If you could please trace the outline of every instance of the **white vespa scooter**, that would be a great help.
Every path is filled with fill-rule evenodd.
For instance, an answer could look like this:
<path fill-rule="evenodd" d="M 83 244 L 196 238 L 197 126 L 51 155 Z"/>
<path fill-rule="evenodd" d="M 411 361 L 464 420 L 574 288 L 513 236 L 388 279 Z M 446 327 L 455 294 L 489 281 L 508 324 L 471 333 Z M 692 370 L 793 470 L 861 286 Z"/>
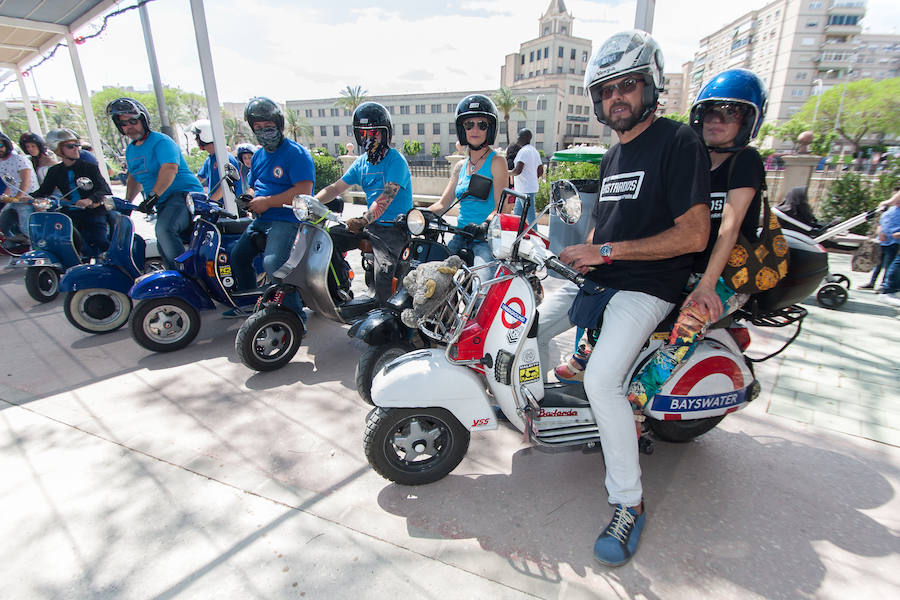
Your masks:
<path fill-rule="evenodd" d="M 549 446 L 582 445 L 592 449 L 600 442 L 594 418 L 582 384 L 543 384 L 537 342 L 537 305 L 528 276 L 541 268 L 550 269 L 580 286 L 585 278 L 551 254 L 544 239 L 528 234 L 524 216 L 499 215 L 492 221 L 488 235 L 496 261 L 475 268 L 461 268 L 454 277 L 454 288 L 437 311 L 419 318 L 420 330 L 446 347 L 416 350 L 389 362 L 374 379 L 371 396 L 376 407 L 368 415 L 363 449 L 371 466 L 386 479 L 406 485 L 426 484 L 441 479 L 458 465 L 468 449 L 470 433 L 498 428 L 494 405 L 532 442 Z M 690 358 L 645 407 L 644 427 L 665 441 L 685 442 L 714 428 L 727 414 L 742 408 L 758 396 L 760 387 L 743 352 L 750 345 L 749 332 L 728 320 L 711 329 Z M 555 182 L 550 205 L 569 224 L 579 220 L 581 203 L 571 182 Z M 804 319 L 807 311 L 796 305 L 744 316 L 755 324 L 781 327 Z M 669 318 L 660 325 L 634 363 L 633 374 L 665 340 L 673 324 Z M 652 441 L 642 435 L 642 451 L 652 453 Z M 809 291 L 799 291 L 799 298 L 805 298 Z M 824 272 L 817 275 L 814 289 Z"/>

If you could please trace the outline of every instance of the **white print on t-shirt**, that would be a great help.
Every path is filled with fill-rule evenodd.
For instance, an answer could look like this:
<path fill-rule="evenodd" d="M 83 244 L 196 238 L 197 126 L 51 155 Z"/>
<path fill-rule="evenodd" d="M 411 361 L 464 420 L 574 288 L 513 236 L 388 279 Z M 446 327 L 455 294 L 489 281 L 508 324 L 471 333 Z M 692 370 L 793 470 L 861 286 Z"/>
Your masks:
<path fill-rule="evenodd" d="M 600 192 L 599 201 L 616 201 L 628 199 L 634 199 L 639 196 L 645 172 L 643 171 L 639 171 L 608 176 L 603 179 Z"/>
<path fill-rule="evenodd" d="M 727 194 L 726 192 L 712 192 L 710 195 L 710 217 L 714 219 L 721 218 L 725 203 Z"/>

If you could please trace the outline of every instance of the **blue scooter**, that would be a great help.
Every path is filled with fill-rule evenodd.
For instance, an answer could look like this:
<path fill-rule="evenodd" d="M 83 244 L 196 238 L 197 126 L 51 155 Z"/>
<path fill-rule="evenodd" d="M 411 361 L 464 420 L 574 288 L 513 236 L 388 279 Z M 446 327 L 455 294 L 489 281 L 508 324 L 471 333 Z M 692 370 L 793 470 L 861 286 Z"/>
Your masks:
<path fill-rule="evenodd" d="M 51 198 L 32 199 L 35 211 L 29 218 L 29 234 L 32 249 L 19 257 L 11 260 L 10 267 L 26 269 L 25 276 L 26 289 L 31 297 L 40 302 L 50 302 L 59 294 L 59 279 L 67 269 L 82 263 L 83 259 L 75 240 L 76 231 L 69 216 L 56 210 L 65 206 L 75 208 L 74 204 L 65 202 L 66 197 L 77 190 L 87 192 L 94 188 L 90 178 L 81 177 L 76 180 L 76 185 L 66 194 L 57 199 Z M 15 182 L 10 176 L 4 176 L 3 180 L 8 186 L 16 189 Z"/>
<path fill-rule="evenodd" d="M 217 302 L 227 307 L 243 307 L 255 304 L 260 292 L 255 290 L 239 293 L 234 291 L 235 282 L 230 261 L 232 248 L 251 221 L 226 212 L 219 204 L 209 200 L 205 194 L 193 193 L 187 197 L 188 208 L 193 215 L 193 229 L 188 249 L 174 260 L 179 270 L 166 270 L 138 276 L 128 295 L 138 302 L 131 316 L 131 332 L 136 342 L 143 347 L 155 352 L 175 351 L 188 345 L 197 336 L 201 321 L 199 311 L 214 309 Z M 261 256 L 253 262 L 257 273 L 263 273 Z"/>
<path fill-rule="evenodd" d="M 109 248 L 102 263 L 79 265 L 68 270 L 59 283 L 59 289 L 66 294 L 64 309 L 66 317 L 73 326 L 88 333 L 101 334 L 117 330 L 127 322 L 132 310 L 132 302 L 128 293 L 137 278 L 144 273 L 163 270 L 164 266 L 154 243 L 149 246 L 141 236 L 136 234 L 133 221 L 128 217 L 137 206 L 112 196 L 108 196 L 103 200 L 107 210 L 115 216 L 115 224 Z"/>

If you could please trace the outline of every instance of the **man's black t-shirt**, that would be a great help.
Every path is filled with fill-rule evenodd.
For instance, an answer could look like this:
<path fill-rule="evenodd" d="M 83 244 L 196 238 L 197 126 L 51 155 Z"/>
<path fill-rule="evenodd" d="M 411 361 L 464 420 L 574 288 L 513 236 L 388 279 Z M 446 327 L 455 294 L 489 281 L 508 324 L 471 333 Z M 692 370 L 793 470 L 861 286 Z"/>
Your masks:
<path fill-rule="evenodd" d="M 688 127 L 666 118 L 658 118 L 637 138 L 627 143 L 614 146 L 604 157 L 600 169 L 600 194 L 592 214 L 594 222 L 593 244 L 648 238 L 673 227 L 676 219 L 696 204 L 708 204 L 710 198 L 709 155 L 697 135 Z M 611 265 L 599 265 L 586 276 L 604 286 L 620 290 L 640 291 L 674 303 L 678 302 L 691 270 L 693 253 L 662 260 L 644 261 L 615 260 Z"/>
<path fill-rule="evenodd" d="M 722 215 L 728 191 L 740 188 L 752 188 L 757 191 L 748 208 L 741 225 L 740 232 L 750 241 L 757 241 L 757 230 L 760 223 L 761 201 L 761 190 L 765 175 L 762 160 L 756 149 L 751 147 L 747 147 L 741 151 L 730 156 L 711 172 L 710 181 L 711 186 L 710 209 L 710 236 L 706 249 L 695 257 L 693 271 L 699 273 L 704 272 L 720 230 Z"/>

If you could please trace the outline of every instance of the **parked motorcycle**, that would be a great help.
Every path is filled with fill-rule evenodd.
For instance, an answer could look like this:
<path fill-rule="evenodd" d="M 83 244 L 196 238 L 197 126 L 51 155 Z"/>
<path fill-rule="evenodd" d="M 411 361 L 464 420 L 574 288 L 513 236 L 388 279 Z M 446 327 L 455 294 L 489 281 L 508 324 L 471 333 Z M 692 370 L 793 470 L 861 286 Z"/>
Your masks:
<path fill-rule="evenodd" d="M 274 275 L 277 282 L 267 288 L 257 301 L 254 312 L 242 325 L 235 339 L 235 350 L 244 365 L 257 371 L 275 370 L 287 364 L 297 352 L 306 329 L 300 317 L 283 302 L 289 294 L 299 293 L 305 305 L 327 319 L 341 323 L 351 323 L 378 306 L 377 300 L 370 296 L 355 298 L 350 290 L 349 267 L 340 248 L 335 247 L 333 236 L 336 232 L 329 232 L 329 223 L 344 226 L 340 216 L 311 196 L 302 195 L 295 198 L 291 207 L 301 223 L 290 257 Z"/>
<path fill-rule="evenodd" d="M 30 242 L 26 235 L 28 231 L 8 236 L 0 231 L 0 255 L 4 255 L 14 257 L 20 256 L 30 249 Z M 0 179 L 0 202 L 7 203 L 7 197 L 5 194 L 7 187 L 6 182 Z"/>
<path fill-rule="evenodd" d="M 127 322 L 132 310 L 132 302 L 128 294 L 136 279 L 143 274 L 164 270 L 164 265 L 153 241 L 148 245 L 143 238 L 135 233 L 134 225 L 129 216 L 138 206 L 108 195 L 103 201 L 109 213 L 114 215 L 114 227 L 110 245 L 101 263 L 75 266 L 68 270 L 59 283 L 60 291 L 66 293 L 64 308 L 66 317 L 73 326 L 88 333 L 101 334 L 117 330 Z"/>
<path fill-rule="evenodd" d="M 25 268 L 25 280 L 26 290 L 33 299 L 44 303 L 52 301 L 58 295 L 60 278 L 66 270 L 82 263 L 85 258 L 81 256 L 79 236 L 70 217 L 62 212 L 58 212 L 58 208 L 81 209 L 65 200 L 69 195 L 76 191 L 88 192 L 93 189 L 93 182 L 87 177 L 76 178 L 76 185 L 66 194 L 58 198 L 44 198 L 32 199 L 35 211 L 29 218 L 29 234 L 32 249 L 18 257 L 11 260 L 10 267 Z M 10 187 L 15 187 L 15 181 L 7 175 L 2 179 Z"/>
<path fill-rule="evenodd" d="M 459 464 L 467 452 L 471 431 L 494 430 L 498 426 L 493 404 L 531 441 L 540 445 L 597 447 L 600 442 L 595 420 L 582 384 L 543 384 L 537 341 L 537 318 L 535 292 L 527 277 L 542 269 L 549 269 L 578 285 L 593 284 L 549 252 L 549 245 L 535 236 L 529 236 L 524 216 L 497 215 L 487 233 L 496 262 L 472 268 L 463 268 L 456 274 L 452 291 L 436 310 L 419 318 L 419 329 L 445 348 L 416 350 L 391 361 L 375 377 L 371 391 L 375 407 L 367 417 L 363 448 L 372 469 L 391 481 L 408 485 L 428 484 L 445 476 Z M 665 441 L 684 442 L 713 429 L 727 414 L 743 408 L 759 394 L 760 386 L 744 353 L 751 341 L 747 329 L 737 323 L 742 320 L 765 326 L 800 325 L 807 312 L 795 303 L 809 295 L 827 271 L 825 252 L 808 238 L 786 234 L 791 248 L 791 268 L 785 286 L 754 298 L 745 310 L 711 328 L 690 359 L 645 407 L 645 431 L 640 448 L 652 452 L 650 433 Z M 576 222 L 581 205 L 573 185 L 555 184 L 550 203 L 565 222 Z M 671 326 L 665 320 L 650 337 L 630 372 L 635 373 L 666 338 Z M 629 378 L 624 379 L 623 400 Z"/>

